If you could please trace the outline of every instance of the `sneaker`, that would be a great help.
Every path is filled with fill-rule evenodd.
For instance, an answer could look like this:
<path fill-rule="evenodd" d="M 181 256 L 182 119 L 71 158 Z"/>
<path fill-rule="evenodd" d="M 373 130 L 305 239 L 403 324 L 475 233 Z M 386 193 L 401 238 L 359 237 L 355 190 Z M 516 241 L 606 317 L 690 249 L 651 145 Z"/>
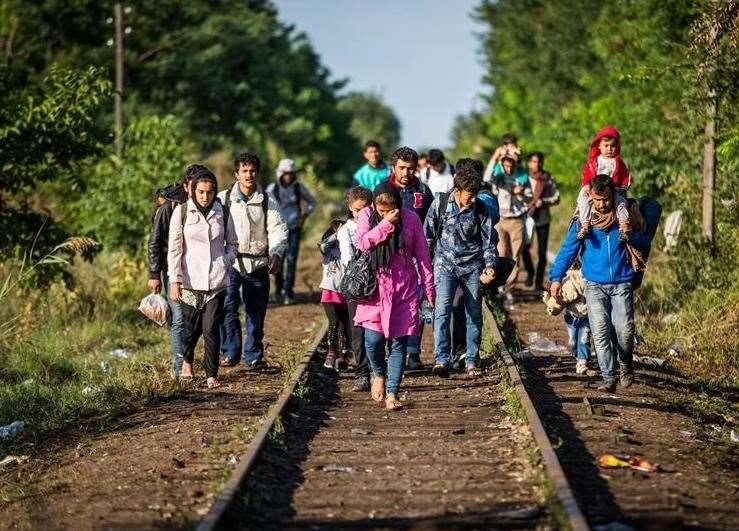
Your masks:
<path fill-rule="evenodd" d="M 370 380 L 369 376 L 358 376 L 355 380 L 352 389 L 353 392 L 368 392 L 370 389 Z"/>
<path fill-rule="evenodd" d="M 338 356 L 335 361 L 334 364 L 334 369 L 338 372 L 345 371 L 348 367 L 346 360 L 343 356 Z"/>
<path fill-rule="evenodd" d="M 432 375 L 437 376 L 441 378 L 446 378 L 449 376 L 448 367 L 447 365 L 437 362 L 432 369 Z"/>
<path fill-rule="evenodd" d="M 424 367 L 417 353 L 413 355 L 409 355 L 406 362 L 406 370 L 422 370 Z"/>
<path fill-rule="evenodd" d="M 245 368 L 248 371 L 252 371 L 256 372 L 264 370 L 268 368 L 267 363 L 261 358 L 251 363 L 247 362 Z"/>
<path fill-rule="evenodd" d="M 324 364 L 323 363 L 324 368 L 330 369 L 334 369 L 336 360 L 336 356 L 335 352 L 333 352 L 329 351 L 326 356 Z"/>
<path fill-rule="evenodd" d="M 631 386 L 634 382 L 633 366 L 629 364 L 620 364 L 620 372 L 619 376 L 620 384 L 623 388 L 627 388 Z"/>
<path fill-rule="evenodd" d="M 471 366 L 467 366 L 465 370 L 468 377 L 475 378 L 482 376 L 482 372 L 480 368 L 475 365 L 469 365 Z"/>
<path fill-rule="evenodd" d="M 590 229 L 588 225 L 581 225 L 578 231 L 576 236 L 577 240 L 584 240 L 587 235 L 588 234 Z"/>
<path fill-rule="evenodd" d="M 614 379 L 608 379 L 603 381 L 597 388 L 599 391 L 603 391 L 609 393 L 615 392 L 617 384 L 615 377 Z"/>
<path fill-rule="evenodd" d="M 587 366 L 587 361 L 583 359 L 578 359 L 576 363 L 576 374 L 579 375 L 585 375 L 587 372 L 588 367 Z"/>

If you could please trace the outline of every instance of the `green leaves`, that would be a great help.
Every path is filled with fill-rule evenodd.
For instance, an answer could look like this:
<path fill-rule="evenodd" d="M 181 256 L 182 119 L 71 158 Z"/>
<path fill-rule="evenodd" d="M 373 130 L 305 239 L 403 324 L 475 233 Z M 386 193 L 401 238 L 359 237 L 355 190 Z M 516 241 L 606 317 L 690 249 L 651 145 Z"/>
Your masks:
<path fill-rule="evenodd" d="M 150 116 L 137 119 L 130 124 L 124 136 L 125 151 L 123 163 L 113 156 L 103 159 L 88 169 L 87 188 L 79 201 L 70 209 L 77 213 L 75 223 L 86 233 L 93 234 L 106 246 L 136 252 L 142 248 L 154 210 L 154 192 L 167 184 L 180 181 L 193 147 L 187 140 L 186 130 L 180 120 L 171 115 L 162 117 Z"/>

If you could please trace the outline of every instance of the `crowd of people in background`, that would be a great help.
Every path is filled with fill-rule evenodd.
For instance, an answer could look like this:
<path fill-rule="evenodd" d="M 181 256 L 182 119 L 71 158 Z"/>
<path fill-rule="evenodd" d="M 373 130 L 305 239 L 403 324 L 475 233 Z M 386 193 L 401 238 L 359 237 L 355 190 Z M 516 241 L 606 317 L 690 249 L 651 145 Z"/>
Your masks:
<path fill-rule="evenodd" d="M 591 333 L 606 392 L 614 392 L 618 377 L 623 388 L 633 383 L 634 281 L 642 270 L 657 223 L 626 195 L 632 178 L 620 155 L 620 135 L 611 125 L 594 136 L 583 172 L 582 187 L 565 240 L 550 272 L 550 287 L 544 284 L 552 209 L 561 199 L 555 179 L 545 169 L 545 155 L 538 150 L 524 154 L 515 135 L 506 134 L 487 163 L 465 157 L 452 164 L 440 148 L 419 154 L 413 148 L 401 147 L 385 162 L 380 144 L 370 140 L 363 148 L 365 163 L 354 173 L 352 185 L 345 196 L 346 215 L 331 221 L 318 242 L 322 259 L 321 302 L 328 320 L 326 370 L 347 371 L 353 361 L 356 392 L 367 392 L 390 411 L 402 408 L 399 391 L 405 370 L 423 370 L 421 347 L 425 325 L 433 325 L 433 375 L 443 378 L 456 369 L 473 378 L 479 377 L 483 299 L 513 300 L 515 290 L 527 289 L 542 293 L 552 314 L 563 311 L 578 375 L 587 372 Z M 278 161 L 274 181 L 265 188 L 260 184 L 261 160 L 253 153 L 244 153 L 234 157 L 234 184 L 219 192 L 216 177 L 205 165 L 189 165 L 180 184 L 161 189 L 149 243 L 150 291 L 165 291 L 171 311 L 172 377 L 181 380 L 192 379 L 195 344 L 203 336 L 207 387 L 218 387 L 218 368 L 238 365 L 242 358 L 247 371 L 265 370 L 264 327 L 269 303 L 294 304 L 296 271 L 304 224 L 317 205 L 311 191 L 299 179 L 300 170 L 292 159 Z M 526 276 L 519 285 L 519 261 Z M 536 242 L 536 266 L 530 252 Z M 270 296 L 271 275 L 276 289 Z M 239 317 L 244 306 L 244 328 Z"/>

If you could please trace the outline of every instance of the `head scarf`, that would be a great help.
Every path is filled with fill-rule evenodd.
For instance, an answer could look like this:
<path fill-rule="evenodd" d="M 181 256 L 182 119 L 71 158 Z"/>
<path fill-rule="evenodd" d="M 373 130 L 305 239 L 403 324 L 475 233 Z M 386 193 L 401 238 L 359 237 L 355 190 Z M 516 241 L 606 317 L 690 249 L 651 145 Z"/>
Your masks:
<path fill-rule="evenodd" d="M 197 169 L 193 177 L 191 187 L 191 194 L 193 202 L 202 215 L 207 218 L 207 217 L 215 202 L 218 190 L 218 186 L 216 177 L 209 169 L 202 167 Z M 207 206 L 203 206 L 197 201 L 196 194 L 196 189 L 199 182 L 208 182 L 213 184 L 215 193 L 214 194 L 213 199 Z"/>
<path fill-rule="evenodd" d="M 388 265 L 393 255 L 403 246 L 402 237 L 402 219 L 399 219 L 391 236 L 370 251 L 370 259 L 372 267 L 376 269 L 380 267 L 384 267 Z M 387 194 L 391 195 L 395 204 L 397 209 L 402 210 L 402 199 L 398 190 L 390 182 L 386 181 L 379 184 L 375 189 L 373 193 L 373 201 L 372 212 L 369 219 L 370 227 L 376 227 L 382 219 L 374 205 L 376 200 L 380 195 Z"/>

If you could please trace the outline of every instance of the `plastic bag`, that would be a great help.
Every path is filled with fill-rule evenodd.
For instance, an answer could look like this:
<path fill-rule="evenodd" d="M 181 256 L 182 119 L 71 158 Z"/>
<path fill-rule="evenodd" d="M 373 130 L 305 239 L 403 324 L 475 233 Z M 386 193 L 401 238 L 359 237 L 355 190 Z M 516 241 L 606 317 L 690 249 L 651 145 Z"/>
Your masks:
<path fill-rule="evenodd" d="M 159 294 L 152 293 L 143 298 L 141 301 L 138 309 L 147 317 L 160 326 L 164 326 L 167 322 L 169 313 L 169 306 L 166 300 Z"/>

